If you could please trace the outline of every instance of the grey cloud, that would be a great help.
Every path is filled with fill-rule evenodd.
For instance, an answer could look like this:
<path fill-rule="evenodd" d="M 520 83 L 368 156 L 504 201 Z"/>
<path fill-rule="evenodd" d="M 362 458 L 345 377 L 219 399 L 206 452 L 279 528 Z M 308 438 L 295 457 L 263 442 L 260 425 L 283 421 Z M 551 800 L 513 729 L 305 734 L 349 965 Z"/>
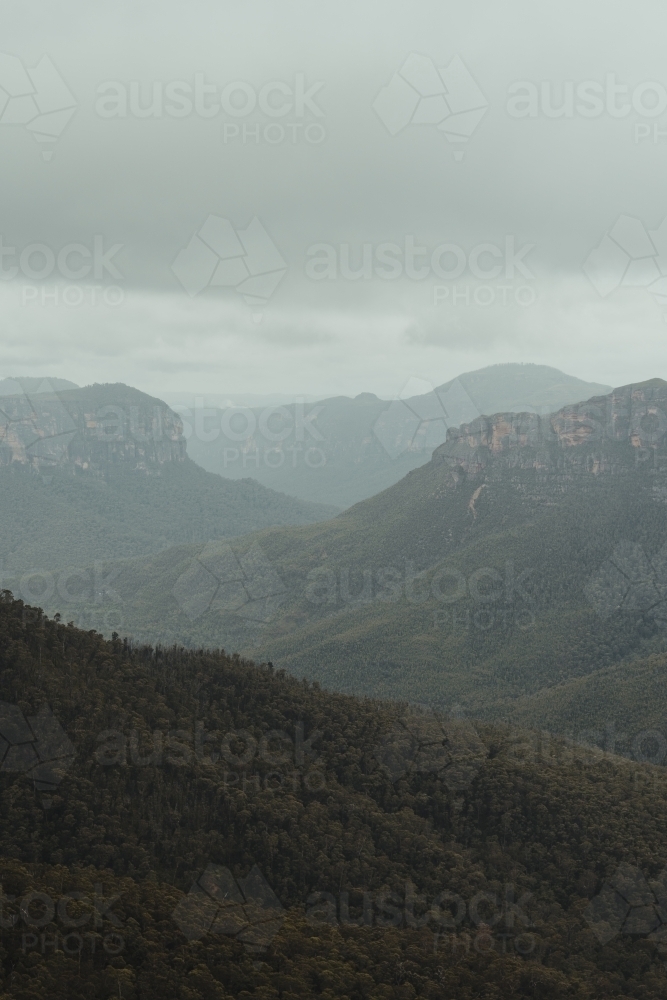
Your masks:
<path fill-rule="evenodd" d="M 613 10 L 599 1 L 537 8 L 531 3 L 446 5 L 430 0 L 412 6 L 377 0 L 365 4 L 285 2 L 278 17 L 270 0 L 247 5 L 198 0 L 186 7 L 173 1 L 107 5 L 73 0 L 57 6 L 38 0 L 11 9 L 1 47 L 29 70 L 47 55 L 76 101 L 76 111 L 53 141 L 38 142 L 29 122 L 1 123 L 3 208 L 0 232 L 5 248 L 43 244 L 56 256 L 68 244 L 123 246 L 116 256 L 124 302 L 116 308 L 17 304 L 22 278 L 0 282 L 0 374 L 26 374 L 44 367 L 81 383 L 105 378 L 110 362 L 114 376 L 149 389 L 179 388 L 179 379 L 209 387 L 233 378 L 247 391 L 386 392 L 408 370 L 418 373 L 439 364 L 436 382 L 453 377 L 464 367 L 517 358 L 555 364 L 587 378 L 613 382 L 659 374 L 662 307 L 628 287 L 604 301 L 582 274 L 582 265 L 621 215 L 631 215 L 655 231 L 667 214 L 662 171 L 667 137 L 637 139 L 637 126 L 667 125 L 665 114 L 592 115 L 514 117 L 507 108 L 513 84 L 551 82 L 554 107 L 586 81 L 604 82 L 610 74 L 633 95 L 646 80 L 667 83 L 662 40 L 667 14 L 657 1 Z M 357 268 L 365 245 L 402 244 L 410 236 L 429 249 L 455 243 L 467 256 L 480 245 L 530 244 L 537 304 L 529 309 L 458 303 L 432 304 L 435 281 L 368 279 L 311 281 L 306 275 L 309 248 L 318 243 L 347 247 Z M 288 268 L 262 305 L 244 303 L 232 287 L 207 287 L 190 298 L 173 271 L 173 263 L 211 215 L 226 219 L 239 233 L 257 216 Z M 489 105 L 465 142 L 458 145 L 435 125 L 412 123 L 392 135 L 372 106 L 413 52 L 442 73 L 459 59 Z M 265 99 L 279 102 L 320 83 L 301 118 L 263 113 L 171 116 L 164 111 L 168 83 L 194 84 L 196 73 L 216 88 L 216 101 L 231 81 L 242 81 L 256 95 L 273 80 L 281 86 Z M 140 83 L 142 107 L 149 101 L 153 81 L 160 85 L 164 110 L 160 117 L 101 116 L 98 105 L 102 84 L 115 83 L 129 98 L 132 81 Z M 323 140 L 267 141 L 264 129 L 289 123 L 322 125 Z M 629 354 L 623 340 L 631 314 L 641 326 L 641 347 Z M 261 142 L 242 141 L 243 123 L 260 130 Z M 653 25 L 637 44 L 639 22 Z"/>

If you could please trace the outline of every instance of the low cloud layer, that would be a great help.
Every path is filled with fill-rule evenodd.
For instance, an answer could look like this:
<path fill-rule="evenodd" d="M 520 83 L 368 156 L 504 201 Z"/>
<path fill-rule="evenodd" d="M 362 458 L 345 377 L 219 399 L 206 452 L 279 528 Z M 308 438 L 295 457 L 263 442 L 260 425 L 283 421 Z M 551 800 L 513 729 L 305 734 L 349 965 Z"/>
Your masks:
<path fill-rule="evenodd" d="M 101 5 L 71 1 L 56 11 L 46 3 L 13 4 L 0 61 L 0 136 L 4 199 L 0 237 L 0 375 L 48 373 L 81 382 L 122 380 L 159 394 L 168 391 L 396 394 L 410 375 L 441 382 L 465 370 L 503 360 L 554 364 L 580 377 L 615 384 L 662 374 L 667 308 L 667 241 L 660 236 L 667 209 L 663 180 L 667 146 L 667 76 L 660 39 L 667 15 L 657 2 L 613 12 L 601 3 L 536 10 L 535 5 L 473 3 L 457 10 L 434 3 L 349 5 L 271 4 Z M 649 21 L 655 28 L 635 45 L 635 34 Z"/>

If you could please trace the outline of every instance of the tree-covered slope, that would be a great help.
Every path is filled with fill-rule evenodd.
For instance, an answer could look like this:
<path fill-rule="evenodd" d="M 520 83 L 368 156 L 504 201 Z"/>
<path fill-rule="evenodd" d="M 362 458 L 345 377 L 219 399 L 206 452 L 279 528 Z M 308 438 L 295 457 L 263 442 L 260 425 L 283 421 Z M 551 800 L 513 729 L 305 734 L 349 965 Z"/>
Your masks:
<path fill-rule="evenodd" d="M 667 757 L 667 654 L 661 652 L 645 656 L 637 656 L 550 687 L 520 701 L 511 712 L 511 718 L 519 725 L 528 723 L 546 730 L 570 733 L 575 738 L 634 757 L 664 763 Z"/>
<path fill-rule="evenodd" d="M 667 853 L 667 775 L 660 769 L 551 740 L 537 744 L 528 732 L 409 711 L 403 706 L 330 694 L 271 669 L 218 653 L 132 646 L 50 620 L 6 594 L 0 604 L 0 727 L 5 739 L 0 777 L 0 862 L 3 890 L 0 996 L 9 998 L 176 997 L 190 1000 L 229 997 L 413 1000 L 423 997 L 659 998 L 667 988 L 662 927 Z"/>

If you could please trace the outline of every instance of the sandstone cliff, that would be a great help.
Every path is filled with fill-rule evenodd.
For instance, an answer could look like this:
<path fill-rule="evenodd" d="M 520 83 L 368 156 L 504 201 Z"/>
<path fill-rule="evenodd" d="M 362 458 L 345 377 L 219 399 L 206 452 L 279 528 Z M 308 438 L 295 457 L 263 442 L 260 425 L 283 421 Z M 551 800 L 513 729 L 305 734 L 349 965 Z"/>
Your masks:
<path fill-rule="evenodd" d="M 155 470 L 167 462 L 183 462 L 186 456 L 186 445 L 180 418 L 161 401 L 122 384 L 98 385 L 65 392 L 48 392 L 48 385 L 39 392 L 0 397 L 0 467 L 28 466 L 42 473 L 55 469 L 82 470 L 100 474 L 110 465 L 126 465 L 134 469 Z"/>
<path fill-rule="evenodd" d="M 544 417 L 533 413 L 499 413 L 489 417 L 482 416 L 467 424 L 448 430 L 446 441 L 434 451 L 432 462 L 449 466 L 454 474 L 474 474 L 482 470 L 493 471 L 505 468 L 532 469 L 545 473 L 582 474 L 621 473 L 642 466 L 653 471 L 667 469 L 667 383 L 659 378 L 638 384 L 623 386 L 606 395 L 564 407 L 555 413 Z"/>

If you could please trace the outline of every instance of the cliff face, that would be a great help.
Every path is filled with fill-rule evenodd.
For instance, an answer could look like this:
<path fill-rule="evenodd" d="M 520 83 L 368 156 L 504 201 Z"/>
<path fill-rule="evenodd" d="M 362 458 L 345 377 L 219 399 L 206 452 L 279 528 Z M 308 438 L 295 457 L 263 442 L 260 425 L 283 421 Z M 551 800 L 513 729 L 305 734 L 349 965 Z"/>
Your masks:
<path fill-rule="evenodd" d="M 78 390 L 56 393 L 43 388 L 41 392 L 0 397 L 0 467 L 29 466 L 42 473 L 57 468 L 101 473 L 110 465 L 124 465 L 149 472 L 168 462 L 182 462 L 187 457 L 181 419 L 159 400 L 121 384 L 93 386 Z"/>
<path fill-rule="evenodd" d="M 488 417 L 484 416 L 447 432 L 447 439 L 433 454 L 433 463 L 448 465 L 455 474 L 505 468 L 533 469 L 546 473 L 620 473 L 643 465 L 654 470 L 667 468 L 667 381 L 656 379 L 643 383 L 621 387 L 604 396 L 594 397 L 588 401 L 566 406 L 553 414 L 545 416 L 528 413 L 501 413 Z"/>

